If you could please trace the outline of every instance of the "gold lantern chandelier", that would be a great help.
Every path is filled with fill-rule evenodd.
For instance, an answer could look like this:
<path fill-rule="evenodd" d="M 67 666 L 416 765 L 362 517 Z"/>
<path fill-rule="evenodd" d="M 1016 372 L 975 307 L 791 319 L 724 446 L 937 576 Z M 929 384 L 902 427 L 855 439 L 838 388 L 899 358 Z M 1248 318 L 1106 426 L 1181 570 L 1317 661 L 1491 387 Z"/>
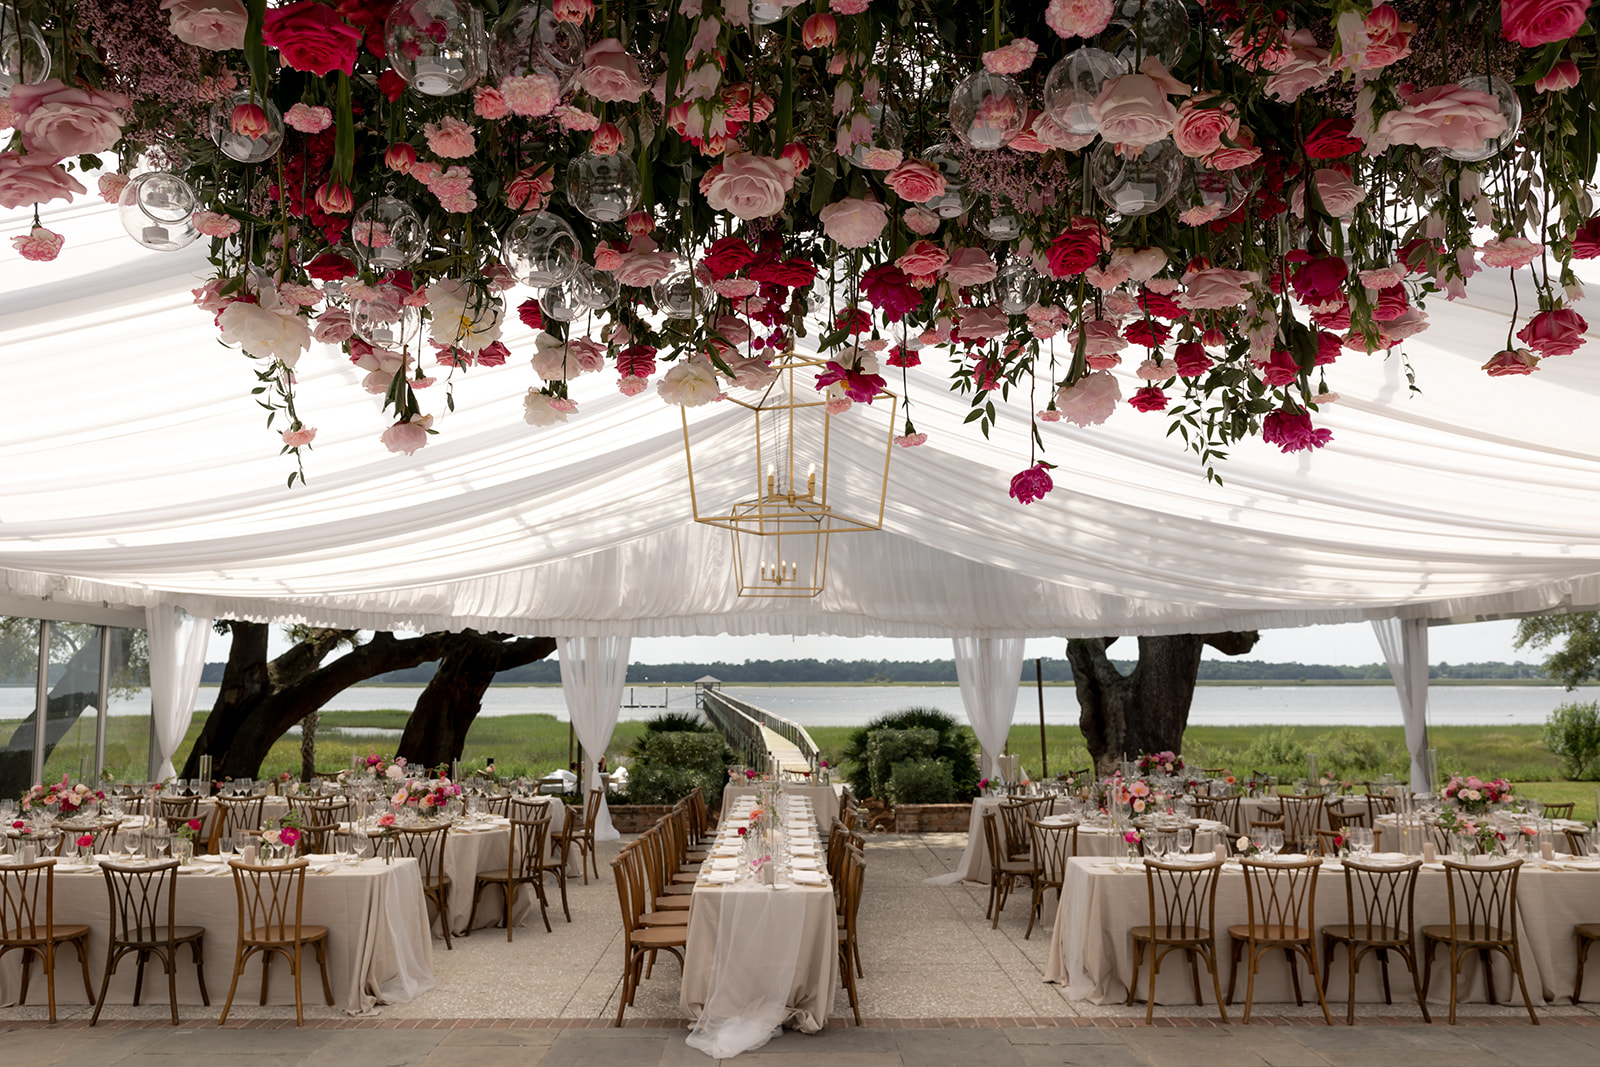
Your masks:
<path fill-rule="evenodd" d="M 830 413 L 828 395 L 813 388 L 816 375 L 826 367 L 826 359 L 789 352 L 772 363 L 775 376 L 753 401 L 730 391 L 724 399 L 751 412 L 750 435 L 731 455 L 706 456 L 707 446 L 694 444 L 686 410 L 683 423 L 694 521 L 731 531 L 738 596 L 808 598 L 818 596 L 825 587 L 829 541 L 833 535 L 881 530 L 898 398 L 880 389 L 872 404 L 853 404 L 841 414 Z M 871 441 L 871 463 L 859 463 L 835 453 L 839 438 Z"/>

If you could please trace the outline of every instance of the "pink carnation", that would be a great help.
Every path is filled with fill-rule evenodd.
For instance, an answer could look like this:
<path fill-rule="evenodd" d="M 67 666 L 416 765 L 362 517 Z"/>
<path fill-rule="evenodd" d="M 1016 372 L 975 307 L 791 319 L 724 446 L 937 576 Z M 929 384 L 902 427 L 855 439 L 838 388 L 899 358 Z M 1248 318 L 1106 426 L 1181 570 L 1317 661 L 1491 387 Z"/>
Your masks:
<path fill-rule="evenodd" d="M 839 14 L 850 15 L 863 14 L 869 8 L 869 0 L 830 0 L 829 6 L 831 10 Z"/>
<path fill-rule="evenodd" d="M 1031 67 L 1038 54 L 1038 45 L 1028 38 L 1020 36 L 1001 48 L 983 53 L 982 58 L 985 69 L 991 73 L 1009 75 L 1022 73 Z"/>
<path fill-rule="evenodd" d="M 475 135 L 471 124 L 451 116 L 444 116 L 438 124 L 428 123 L 424 125 L 423 131 L 430 149 L 441 158 L 453 159 L 472 157 L 476 150 Z"/>
<path fill-rule="evenodd" d="M 1062 38 L 1087 38 L 1096 36 L 1106 29 L 1113 12 L 1112 0 L 1051 0 L 1045 12 L 1046 23 Z"/>
<path fill-rule="evenodd" d="M 1519 268 L 1527 265 L 1544 253 L 1544 246 L 1530 241 L 1520 236 L 1514 236 L 1507 238 L 1490 240 L 1481 247 L 1482 258 L 1485 266 L 1493 268 Z"/>
<path fill-rule="evenodd" d="M 291 448 L 306 446 L 313 441 L 317 433 L 317 429 L 310 427 L 303 427 L 287 431 L 281 435 L 285 446 Z"/>
<path fill-rule="evenodd" d="M 535 117 L 551 114 L 556 109 L 561 97 L 560 84 L 552 74 L 535 73 L 524 76 L 507 77 L 501 80 L 499 91 L 510 111 L 520 116 Z"/>
<path fill-rule="evenodd" d="M 503 94 L 497 89 L 486 86 L 478 86 L 474 91 L 474 112 L 478 117 L 490 120 L 500 119 L 510 113 L 510 108 Z"/>
<path fill-rule="evenodd" d="M 64 243 L 64 236 L 53 232 L 40 225 L 35 225 L 28 233 L 13 237 L 12 241 L 16 251 L 22 258 L 33 261 L 47 262 L 55 259 Z"/>
<path fill-rule="evenodd" d="M 297 102 L 282 115 L 286 125 L 302 133 L 314 134 L 329 128 L 332 124 L 332 114 L 329 108 L 319 106 L 313 107 L 301 102 Z"/>
<path fill-rule="evenodd" d="M 229 216 L 205 210 L 198 210 L 193 215 L 192 222 L 196 230 L 204 236 L 223 238 L 229 237 L 239 232 L 241 227 L 237 219 Z"/>

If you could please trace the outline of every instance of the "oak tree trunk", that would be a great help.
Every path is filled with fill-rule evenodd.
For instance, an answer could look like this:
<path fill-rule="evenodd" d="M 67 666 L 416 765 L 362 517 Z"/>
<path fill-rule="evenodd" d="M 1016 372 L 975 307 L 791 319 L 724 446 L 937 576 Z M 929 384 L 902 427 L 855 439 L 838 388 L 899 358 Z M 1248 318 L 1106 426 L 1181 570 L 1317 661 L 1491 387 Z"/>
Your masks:
<path fill-rule="evenodd" d="M 453 635 L 436 672 L 419 697 L 395 753 L 409 763 L 429 767 L 448 765 L 461 757 L 469 729 L 482 707 L 483 695 L 497 673 L 548 657 L 556 648 L 555 640 L 547 637 L 520 638 L 510 642 L 502 634 L 480 634 L 470 630 Z"/>
<path fill-rule="evenodd" d="M 1207 644 L 1230 656 L 1247 653 L 1259 638 L 1254 631 L 1207 634 L 1139 637 L 1139 659 L 1130 674 L 1122 675 L 1105 652 L 1115 638 L 1069 639 L 1066 653 L 1072 668 L 1080 711 L 1080 726 L 1099 777 L 1113 773 L 1123 761 L 1145 753 L 1169 750 L 1180 754 L 1203 648 Z"/>

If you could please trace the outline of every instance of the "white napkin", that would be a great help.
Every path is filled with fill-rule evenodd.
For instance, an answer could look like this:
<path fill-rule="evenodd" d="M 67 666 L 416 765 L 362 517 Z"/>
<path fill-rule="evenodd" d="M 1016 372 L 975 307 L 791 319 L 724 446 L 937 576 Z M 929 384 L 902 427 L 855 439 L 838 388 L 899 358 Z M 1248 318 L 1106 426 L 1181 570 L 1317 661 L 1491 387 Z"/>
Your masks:
<path fill-rule="evenodd" d="M 827 880 L 824 874 L 818 871 L 794 870 L 792 876 L 795 883 L 805 885 L 825 885 Z"/>
<path fill-rule="evenodd" d="M 740 863 L 739 857 L 713 857 L 711 860 L 711 866 L 713 870 L 736 870 Z"/>
<path fill-rule="evenodd" d="M 703 875 L 703 880 L 712 884 L 731 884 L 736 881 L 739 872 L 732 870 L 713 870 Z"/>
<path fill-rule="evenodd" d="M 794 855 L 791 859 L 791 865 L 793 869 L 797 871 L 808 870 L 816 870 L 818 865 L 814 858 L 807 858 Z"/>

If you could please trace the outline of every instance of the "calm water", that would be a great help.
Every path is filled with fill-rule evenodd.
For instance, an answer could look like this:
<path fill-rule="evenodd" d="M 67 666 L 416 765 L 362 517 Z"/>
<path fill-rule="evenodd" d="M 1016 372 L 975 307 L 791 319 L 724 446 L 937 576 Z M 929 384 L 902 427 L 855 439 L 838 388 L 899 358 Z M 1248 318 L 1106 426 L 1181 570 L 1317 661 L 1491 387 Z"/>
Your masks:
<path fill-rule="evenodd" d="M 1198 687 L 1189 723 L 1212 726 L 1282 724 L 1329 726 L 1398 725 L 1401 717 L 1395 692 L 1387 686 L 1269 686 L 1255 687 Z M 964 718 L 959 688 L 949 686 L 820 687 L 726 686 L 727 693 L 807 726 L 859 726 L 879 714 L 912 706 L 936 707 Z M 1576 697 L 1556 686 L 1435 686 L 1430 692 L 1430 722 L 1436 725 L 1541 724 L 1554 706 Z M 542 713 L 568 718 L 560 687 L 493 687 L 485 694 L 484 716 Z M 422 687 L 385 686 L 348 688 L 326 706 L 328 710 L 377 710 L 412 707 Z M 1073 689 L 1049 686 L 1044 690 L 1045 720 L 1052 724 L 1075 724 L 1079 713 Z M 652 707 L 623 707 L 620 719 L 650 719 L 663 712 L 660 688 L 639 687 L 624 693 L 624 702 Z M 0 719 L 21 719 L 31 713 L 34 697 L 32 687 L 0 687 Z M 1026 686 L 1019 692 L 1016 720 L 1037 721 L 1038 699 L 1035 689 Z M 665 710 L 690 711 L 693 707 L 692 688 L 673 687 Z M 148 714 L 148 696 L 142 694 L 132 701 L 113 701 L 111 714 Z M 216 687 L 203 686 L 196 707 L 207 709 L 216 701 Z"/>

